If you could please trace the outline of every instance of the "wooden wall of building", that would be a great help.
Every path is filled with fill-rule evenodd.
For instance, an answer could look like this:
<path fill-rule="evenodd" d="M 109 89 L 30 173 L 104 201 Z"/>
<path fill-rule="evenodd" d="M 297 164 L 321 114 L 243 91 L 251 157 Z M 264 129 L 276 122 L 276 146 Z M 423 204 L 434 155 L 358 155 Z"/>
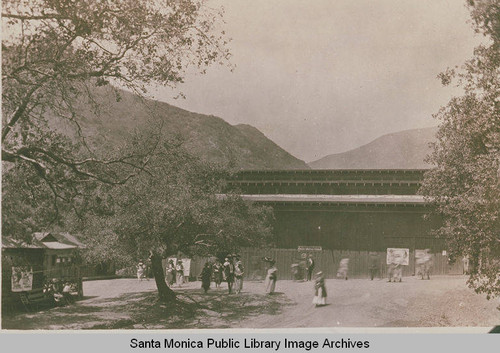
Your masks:
<path fill-rule="evenodd" d="M 275 259 L 278 270 L 278 280 L 293 280 L 292 264 L 297 264 L 304 260 L 303 254 L 312 255 L 315 262 L 315 273 L 322 270 L 327 278 L 336 279 L 340 261 L 345 258 L 349 259 L 348 277 L 352 279 L 357 278 L 369 278 L 370 252 L 366 251 L 332 250 L 310 251 L 298 251 L 297 249 L 271 248 L 258 249 L 252 248 L 245 248 L 240 251 L 239 255 L 245 269 L 245 280 L 258 281 L 264 281 L 267 269 L 267 263 L 263 261 L 263 257 Z M 433 253 L 432 258 L 433 263 L 430 276 L 441 275 L 463 275 L 463 263 L 459 261 L 455 263 L 449 263 L 448 258 L 440 253 Z M 191 280 L 196 280 L 208 258 L 194 256 L 191 262 Z M 375 278 L 387 278 L 386 250 L 377 252 L 378 258 L 378 270 Z M 415 261 L 415 252 L 410 250 L 409 266 L 403 266 L 403 277 L 415 276 L 417 272 Z"/>
<path fill-rule="evenodd" d="M 427 213 L 425 207 L 404 207 L 372 206 L 368 207 L 358 206 L 330 207 L 313 205 L 309 206 L 295 206 L 290 204 L 285 206 L 274 206 L 275 218 L 274 231 L 276 246 L 280 248 L 296 248 L 300 246 L 321 246 L 325 249 L 334 250 L 367 251 L 384 251 L 389 247 L 401 247 L 413 249 L 424 249 L 429 248 L 433 252 L 439 252 L 445 248 L 444 240 L 432 237 L 431 229 L 438 227 L 441 221 L 436 217 L 430 216 L 424 217 Z"/>
<path fill-rule="evenodd" d="M 266 264 L 262 259 L 263 255 L 275 260 L 278 271 L 278 279 L 283 280 L 292 280 L 293 276 L 291 267 L 293 263 L 298 263 L 304 259 L 300 256 L 305 252 L 300 252 L 296 249 L 268 248 L 270 249 L 243 249 L 241 252 L 241 259 L 245 268 L 245 280 L 264 280 L 266 272 Z M 348 278 L 369 278 L 370 255 L 368 251 L 352 251 L 330 250 L 323 250 L 321 251 L 308 251 L 307 254 L 311 254 L 315 262 L 315 268 L 314 272 L 322 271 L 327 279 L 337 278 L 339 264 L 342 259 L 349 258 Z M 435 253 L 432 257 L 433 264 L 432 266 L 431 275 L 459 275 L 463 274 L 463 265 L 461 261 L 452 264 L 448 262 L 448 257 L 444 256 L 440 253 Z M 378 252 L 378 270 L 376 278 L 387 278 L 386 251 Z M 403 266 L 403 277 L 415 276 L 417 272 L 415 261 L 414 251 L 410 251 L 409 266 Z"/>

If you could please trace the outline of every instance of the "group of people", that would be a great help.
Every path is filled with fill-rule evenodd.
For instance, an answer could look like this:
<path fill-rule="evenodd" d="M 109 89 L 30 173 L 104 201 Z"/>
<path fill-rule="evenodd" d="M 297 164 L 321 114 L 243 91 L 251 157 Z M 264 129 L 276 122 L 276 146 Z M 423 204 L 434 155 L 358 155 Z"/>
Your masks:
<path fill-rule="evenodd" d="M 297 263 L 292 264 L 292 268 L 293 280 L 296 281 L 310 281 L 312 280 L 312 276 L 315 266 L 315 262 L 311 255 L 310 255 L 308 256 L 307 256 L 305 262 L 304 260 L 300 261 Z"/>
<path fill-rule="evenodd" d="M 56 305 L 64 305 L 73 303 L 75 300 L 73 293 L 76 293 L 75 285 L 68 281 L 64 282 L 58 279 L 54 278 L 49 281 L 45 283 L 43 289 L 43 293 L 47 296 L 51 296 L 53 299 Z"/>
<path fill-rule="evenodd" d="M 233 288 L 236 293 L 241 293 L 243 286 L 244 268 L 242 263 L 238 257 L 234 255 L 228 255 L 224 260 L 224 262 L 217 260 L 214 263 L 207 261 L 204 266 L 200 275 L 203 290 L 206 294 L 210 287 L 211 282 L 214 281 L 216 288 L 220 287 L 222 282 L 225 281 L 228 286 L 228 293 L 233 293 Z"/>
<path fill-rule="evenodd" d="M 325 284 L 325 280 L 323 272 L 320 271 L 316 273 L 314 280 L 314 294 L 313 303 L 317 307 L 326 305 L 327 292 Z M 268 263 L 268 267 L 265 282 L 266 294 L 274 294 L 276 286 L 277 278 L 277 269 L 275 260 L 266 257 L 262 259 Z M 305 265 L 305 281 L 311 281 L 313 278 L 313 272 L 315 267 L 315 263 L 311 254 L 306 258 Z M 296 266 L 292 265 L 292 269 L 297 269 Z"/>
<path fill-rule="evenodd" d="M 170 259 L 167 264 L 166 271 L 166 279 L 167 283 L 171 288 L 175 283 L 179 287 L 183 286 L 184 280 L 184 268 L 183 261 L 180 259 L 177 260 L 175 264 L 174 265 L 174 260 Z"/>

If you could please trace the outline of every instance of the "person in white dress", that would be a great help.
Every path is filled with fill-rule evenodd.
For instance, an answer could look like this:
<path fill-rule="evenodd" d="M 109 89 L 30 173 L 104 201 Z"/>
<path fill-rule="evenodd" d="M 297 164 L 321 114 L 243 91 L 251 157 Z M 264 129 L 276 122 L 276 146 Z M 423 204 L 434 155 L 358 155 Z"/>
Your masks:
<path fill-rule="evenodd" d="M 315 295 L 313 299 L 313 303 L 317 307 L 326 305 L 326 300 L 327 294 L 323 272 L 319 271 L 316 275 L 315 286 L 314 284 L 315 291 Z"/>
<path fill-rule="evenodd" d="M 275 292 L 275 288 L 277 279 L 277 269 L 275 265 L 275 261 L 271 260 L 270 262 L 269 260 L 270 266 L 270 267 L 267 272 L 265 283 L 266 289 L 266 293 L 268 294 L 272 294 Z"/>

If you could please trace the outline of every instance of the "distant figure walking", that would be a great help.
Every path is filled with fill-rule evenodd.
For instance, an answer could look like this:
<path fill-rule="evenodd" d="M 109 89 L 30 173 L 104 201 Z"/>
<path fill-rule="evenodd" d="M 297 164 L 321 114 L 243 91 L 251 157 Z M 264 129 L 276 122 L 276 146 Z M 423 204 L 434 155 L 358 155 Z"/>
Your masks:
<path fill-rule="evenodd" d="M 371 280 L 373 280 L 378 271 L 379 261 L 380 261 L 379 256 L 377 252 L 370 252 L 369 255 L 369 266 L 370 276 Z"/>
<path fill-rule="evenodd" d="M 184 268 L 182 260 L 178 259 L 180 260 L 177 260 L 176 269 L 176 281 L 178 286 L 181 287 L 184 282 Z"/>
<path fill-rule="evenodd" d="M 347 258 L 345 258 L 341 260 L 339 264 L 339 268 L 337 273 L 337 277 L 340 278 L 344 278 L 346 281 L 348 278 L 348 271 L 349 259 Z"/>
<path fill-rule="evenodd" d="M 267 271 L 266 279 L 265 281 L 266 293 L 268 294 L 272 294 L 275 292 L 275 288 L 277 279 L 277 269 L 275 266 L 275 262 L 276 261 L 273 260 L 269 261 L 270 267 Z"/>
<path fill-rule="evenodd" d="M 206 262 L 202 270 L 201 275 L 202 288 L 203 288 L 205 295 L 210 287 L 210 285 L 212 274 L 212 270 L 209 262 Z"/>
<path fill-rule="evenodd" d="M 145 277 L 145 273 L 146 265 L 140 260 L 136 267 L 137 269 L 137 278 L 140 282 Z"/>
<path fill-rule="evenodd" d="M 321 271 L 316 274 L 316 278 L 314 287 L 315 291 L 315 295 L 313 299 L 313 303 L 317 307 L 326 305 L 326 301 L 327 293 L 326 289 L 325 284 L 324 276 L 322 271 Z"/>
<path fill-rule="evenodd" d="M 416 260 L 415 260 L 417 267 L 418 271 L 417 274 L 420 274 L 422 280 L 426 277 L 429 281 L 430 279 L 430 273 L 432 266 L 432 254 L 430 253 L 430 249 L 426 249 L 417 253 L 416 251 Z"/>
<path fill-rule="evenodd" d="M 311 254 L 307 257 L 306 264 L 307 275 L 306 279 L 307 281 L 311 281 L 313 272 L 315 267 L 315 263 L 313 259 Z"/>
<path fill-rule="evenodd" d="M 229 258 L 225 258 L 225 261 L 223 265 L 223 272 L 224 278 L 228 285 L 228 293 L 232 293 L 232 289 L 234 281 L 234 266 L 232 263 Z"/>
<path fill-rule="evenodd" d="M 298 263 L 295 263 L 291 265 L 291 270 L 293 278 L 293 281 L 300 281 L 304 279 L 300 266 Z"/>
<path fill-rule="evenodd" d="M 392 263 L 388 265 L 388 282 L 392 282 L 390 281 L 397 282 L 402 282 L 402 265 L 398 263 Z"/>
<path fill-rule="evenodd" d="M 235 286 L 236 293 L 241 293 L 243 286 L 243 281 L 244 269 L 241 261 L 237 260 L 237 261 L 234 268 Z"/>
<path fill-rule="evenodd" d="M 167 284 L 171 287 L 175 283 L 176 279 L 176 274 L 174 262 L 171 258 L 168 262 L 166 269 L 166 276 Z"/>
<path fill-rule="evenodd" d="M 463 274 L 469 274 L 469 258 L 468 256 L 464 256 L 462 259 L 463 267 Z"/>
<path fill-rule="evenodd" d="M 221 284 L 223 280 L 223 267 L 219 260 L 217 260 L 213 266 L 213 278 L 217 289 Z"/>

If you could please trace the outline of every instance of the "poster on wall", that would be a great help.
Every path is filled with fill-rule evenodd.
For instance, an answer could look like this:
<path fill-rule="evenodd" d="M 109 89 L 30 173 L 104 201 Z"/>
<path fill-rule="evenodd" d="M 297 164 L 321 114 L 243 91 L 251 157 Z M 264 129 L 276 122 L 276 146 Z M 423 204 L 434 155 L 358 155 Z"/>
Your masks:
<path fill-rule="evenodd" d="M 23 266 L 21 267 L 12 267 L 12 271 L 11 284 L 12 292 L 17 292 L 28 291 L 32 290 L 33 280 L 33 276 L 32 267 Z"/>
<path fill-rule="evenodd" d="M 387 248 L 387 255 L 386 262 L 388 265 L 390 264 L 409 265 L 409 249 L 407 248 Z"/>
<path fill-rule="evenodd" d="M 191 259 L 187 258 L 183 258 L 182 260 L 184 268 L 184 275 L 185 277 L 189 277 L 190 275 L 190 269 Z"/>
<path fill-rule="evenodd" d="M 427 263 L 431 260 L 431 256 L 433 256 L 429 253 L 429 249 L 415 249 L 415 260 L 416 264 L 422 264 Z"/>

